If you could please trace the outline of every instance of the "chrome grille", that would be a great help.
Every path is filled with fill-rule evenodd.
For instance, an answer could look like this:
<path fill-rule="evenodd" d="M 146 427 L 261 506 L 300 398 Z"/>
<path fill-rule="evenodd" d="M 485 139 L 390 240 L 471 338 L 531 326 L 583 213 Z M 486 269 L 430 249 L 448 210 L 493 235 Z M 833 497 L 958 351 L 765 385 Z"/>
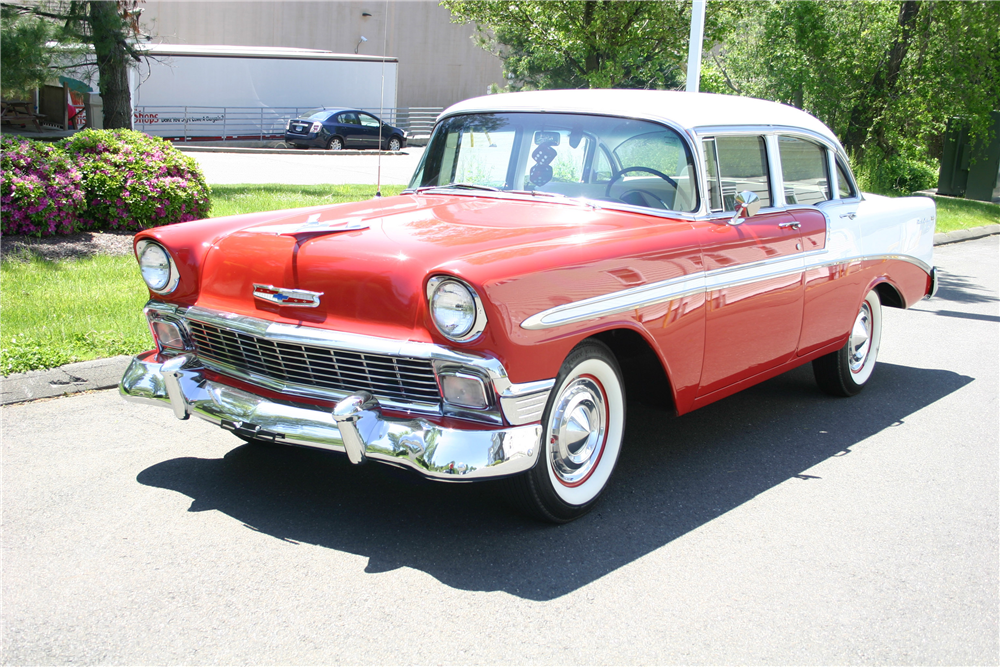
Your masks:
<path fill-rule="evenodd" d="M 210 365 L 214 363 L 250 375 L 262 376 L 280 382 L 347 393 L 365 389 L 378 397 L 407 402 L 440 403 L 441 399 L 433 368 L 429 361 L 408 359 L 271 340 L 189 319 L 188 323 L 198 356 Z"/>

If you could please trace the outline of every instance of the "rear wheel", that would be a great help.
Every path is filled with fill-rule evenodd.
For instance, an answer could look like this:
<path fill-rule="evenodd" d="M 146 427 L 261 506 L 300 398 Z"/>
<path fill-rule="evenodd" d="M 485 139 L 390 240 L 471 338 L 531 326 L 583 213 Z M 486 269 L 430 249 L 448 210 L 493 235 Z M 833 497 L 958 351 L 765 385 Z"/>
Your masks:
<path fill-rule="evenodd" d="M 340 137 L 334 136 L 329 141 L 327 145 L 327 149 L 332 150 L 339 150 L 343 149 L 343 141 Z"/>
<path fill-rule="evenodd" d="M 532 470 L 505 481 L 507 496 L 514 505 L 526 513 L 541 520 L 556 523 L 572 521 L 590 511 L 608 484 L 620 453 L 625 421 L 625 395 L 620 371 L 614 355 L 603 343 L 587 340 L 573 349 L 562 365 L 542 418 L 543 432 L 538 461 Z"/>
<path fill-rule="evenodd" d="M 875 290 L 868 293 L 857 314 L 848 341 L 841 349 L 813 361 L 813 369 L 817 383 L 824 392 L 836 396 L 847 397 L 856 395 L 862 391 L 871 377 L 877 358 L 880 345 L 882 325 L 880 298 Z"/>

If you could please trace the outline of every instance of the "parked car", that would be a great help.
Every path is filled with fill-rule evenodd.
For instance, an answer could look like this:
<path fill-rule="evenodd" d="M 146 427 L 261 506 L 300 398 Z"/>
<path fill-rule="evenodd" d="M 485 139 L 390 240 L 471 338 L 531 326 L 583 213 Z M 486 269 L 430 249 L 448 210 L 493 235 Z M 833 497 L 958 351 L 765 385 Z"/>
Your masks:
<path fill-rule="evenodd" d="M 932 255 L 935 209 L 931 198 L 888 198 L 860 193 L 836 135 L 815 118 L 792 107 L 754 99 L 678 92 L 575 90 L 496 95 L 461 102 L 443 112 L 408 189 L 398 196 L 348 204 L 226 217 L 146 230 L 135 237 L 135 251 L 152 298 L 145 309 L 157 347 L 134 358 L 120 385 L 125 398 L 169 406 L 178 418 L 201 417 L 250 442 L 273 442 L 345 452 L 352 463 L 371 461 L 412 469 L 429 478 L 450 482 L 502 478 L 513 502 L 540 519 L 564 523 L 586 513 L 607 488 L 624 442 L 628 385 L 651 395 L 650 376 L 662 383 L 677 414 L 686 413 L 810 361 L 821 389 L 838 396 L 858 394 L 871 380 L 881 343 L 882 307 L 908 308 L 937 289 Z"/>
<path fill-rule="evenodd" d="M 285 142 L 300 148 L 323 148 L 331 150 L 340 150 L 345 148 L 372 149 L 381 148 L 388 151 L 398 151 L 406 146 L 406 131 L 383 123 L 375 115 L 355 109 L 331 109 L 323 108 L 306 112 L 301 118 L 296 118 L 288 121 L 285 133 Z"/>

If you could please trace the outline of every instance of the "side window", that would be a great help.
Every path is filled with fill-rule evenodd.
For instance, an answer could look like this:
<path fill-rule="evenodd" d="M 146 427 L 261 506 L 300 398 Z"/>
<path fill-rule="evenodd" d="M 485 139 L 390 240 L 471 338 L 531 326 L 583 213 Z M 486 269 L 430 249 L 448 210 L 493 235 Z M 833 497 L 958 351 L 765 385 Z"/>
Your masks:
<path fill-rule="evenodd" d="M 359 114 L 360 122 L 362 126 L 369 127 L 378 128 L 379 124 L 378 120 L 372 116 L 365 114 Z"/>
<path fill-rule="evenodd" d="M 360 124 L 356 114 L 352 112 L 353 113 L 345 113 L 341 114 L 338 118 L 338 122 L 342 124 L 349 124 L 356 125 Z"/>
<path fill-rule="evenodd" d="M 816 143 L 795 137 L 779 136 L 778 140 L 784 185 L 785 199 L 788 204 L 813 205 L 831 198 L 827 168 L 826 149 Z"/>
<path fill-rule="evenodd" d="M 723 206 L 721 183 L 718 167 L 718 157 L 716 149 L 716 143 L 714 138 L 704 139 L 703 146 L 705 156 L 709 195 L 709 206 L 711 211 L 723 211 Z"/>
<path fill-rule="evenodd" d="M 705 165 L 710 170 L 714 167 L 717 171 L 716 183 L 717 193 L 713 193 L 711 183 L 709 188 L 712 210 L 735 211 L 735 197 L 737 193 L 747 190 L 754 192 L 760 199 L 762 207 L 770 207 L 772 203 L 765 139 L 760 136 L 720 136 L 710 140 L 716 149 L 712 152 L 717 160 L 717 165 Z M 706 145 L 706 156 L 710 148 Z M 711 171 L 708 178 L 713 181 Z"/>
<path fill-rule="evenodd" d="M 840 199 L 848 199 L 858 196 L 853 184 L 849 175 L 848 170 L 843 164 L 840 159 L 836 159 L 836 163 L 838 175 L 838 194 Z"/>

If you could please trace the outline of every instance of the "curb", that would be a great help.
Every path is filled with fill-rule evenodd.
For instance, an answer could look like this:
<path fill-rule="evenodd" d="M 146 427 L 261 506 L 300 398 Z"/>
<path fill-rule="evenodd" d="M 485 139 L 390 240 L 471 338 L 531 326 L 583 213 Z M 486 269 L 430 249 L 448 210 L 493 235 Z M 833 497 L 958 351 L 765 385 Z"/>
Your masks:
<path fill-rule="evenodd" d="M 936 246 L 949 244 L 963 241 L 981 238 L 996 234 L 1000 234 L 1000 224 L 988 225 L 973 228 L 956 230 L 944 233 L 938 233 L 934 235 L 934 245 Z"/>
<path fill-rule="evenodd" d="M 410 155 L 405 150 L 397 151 L 354 150 L 350 149 L 337 151 L 333 151 L 321 149 L 267 148 L 208 146 L 201 146 L 178 144 L 174 144 L 175 148 L 184 153 L 219 153 L 242 154 L 266 154 L 299 155 L 355 156 L 375 156 L 380 154 L 384 156 L 403 156 Z"/>
<path fill-rule="evenodd" d="M 75 363 L 52 369 L 13 374 L 6 377 L 0 377 L 0 405 L 5 405 L 61 396 L 87 391 L 116 387 L 121 379 L 132 357 L 127 355 Z"/>
<path fill-rule="evenodd" d="M 0 405 L 7 405 L 95 390 L 117 387 L 132 357 L 125 355 L 71 364 L 53 369 L 14 374 L 0 378 Z M 1000 234 L 1000 224 L 935 234 L 934 245 L 938 246 Z"/>

